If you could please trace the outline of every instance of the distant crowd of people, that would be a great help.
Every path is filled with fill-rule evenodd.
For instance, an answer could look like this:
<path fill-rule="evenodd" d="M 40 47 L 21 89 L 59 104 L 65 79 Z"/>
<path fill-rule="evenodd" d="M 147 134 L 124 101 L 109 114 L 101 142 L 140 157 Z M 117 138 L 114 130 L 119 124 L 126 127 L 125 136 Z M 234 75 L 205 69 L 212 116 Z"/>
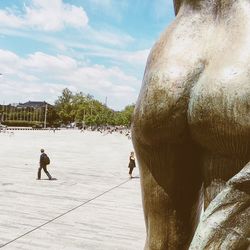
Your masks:
<path fill-rule="evenodd" d="M 98 132 L 104 135 L 112 134 L 114 133 L 118 133 L 122 135 L 124 135 L 129 139 L 131 139 L 131 134 L 130 129 L 124 126 L 82 126 L 84 127 L 80 128 L 80 132 L 90 131 L 95 132 L 93 131 Z M 14 135 L 14 131 L 12 130 L 8 130 L 7 127 L 0 127 L 0 133 L 6 133 L 10 135 Z M 58 130 L 60 130 L 60 128 L 49 127 L 51 128 L 46 128 L 46 130 L 51 131 L 54 133 Z M 23 128 L 15 128 L 15 130 L 26 130 Z"/>
<path fill-rule="evenodd" d="M 6 129 L 8 128 L 4 128 L 0 127 L 0 133 L 7 134 L 5 135 L 13 136 L 14 135 L 14 131 L 10 131 Z"/>
<path fill-rule="evenodd" d="M 90 127 L 85 126 L 80 129 L 81 132 L 90 131 L 95 131 L 99 132 L 104 135 L 112 134 L 114 133 L 118 133 L 124 135 L 129 139 L 131 139 L 131 133 L 129 128 L 122 126 L 88 126 Z"/>

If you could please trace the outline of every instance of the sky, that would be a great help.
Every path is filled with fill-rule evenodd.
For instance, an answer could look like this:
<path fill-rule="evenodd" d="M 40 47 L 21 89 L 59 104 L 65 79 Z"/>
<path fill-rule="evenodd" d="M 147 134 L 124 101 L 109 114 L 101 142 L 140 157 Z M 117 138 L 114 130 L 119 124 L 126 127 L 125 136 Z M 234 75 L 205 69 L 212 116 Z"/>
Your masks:
<path fill-rule="evenodd" d="M 46 101 L 53 104 L 64 88 L 68 88 L 73 92 L 82 92 L 86 94 L 90 94 L 103 103 L 107 100 L 107 105 L 114 110 L 122 110 L 125 106 L 136 102 L 140 89 L 146 61 L 151 48 L 160 35 L 174 18 L 174 14 L 172 0 L 0 0 L 0 104 L 16 103 L 29 101 Z"/>

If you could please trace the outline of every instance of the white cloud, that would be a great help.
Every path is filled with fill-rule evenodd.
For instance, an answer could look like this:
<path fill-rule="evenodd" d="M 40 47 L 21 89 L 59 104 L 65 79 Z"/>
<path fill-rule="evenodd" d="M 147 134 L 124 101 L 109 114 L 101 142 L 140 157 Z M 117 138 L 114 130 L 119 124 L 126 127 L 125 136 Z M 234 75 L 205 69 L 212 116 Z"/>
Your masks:
<path fill-rule="evenodd" d="M 39 78 L 33 75 L 21 72 L 18 72 L 17 75 L 19 79 L 21 79 L 26 82 L 35 82 L 39 81 Z"/>
<path fill-rule="evenodd" d="M 0 10 L 0 26 L 5 27 L 18 28 L 24 25 L 24 20 L 21 18 L 17 16 L 12 12 L 9 10 Z"/>
<path fill-rule="evenodd" d="M 147 59 L 150 51 L 150 49 L 146 49 L 144 50 L 140 50 L 133 52 L 126 52 L 121 54 L 120 56 L 121 60 L 122 60 L 129 63 L 136 65 L 140 65 L 145 66 L 146 64 Z"/>
<path fill-rule="evenodd" d="M 20 59 L 17 55 L 10 51 L 0 50 L 0 59 L 1 57 L 0 64 L 0 68 L 1 72 L 0 73 L 11 74 L 15 74 L 16 70 L 20 67 Z"/>
<path fill-rule="evenodd" d="M 117 21 L 119 21 L 123 19 L 123 16 L 122 11 L 128 7 L 128 1 L 126 0 L 86 0 L 89 4 L 92 9 L 101 9 L 104 15 L 109 15 L 107 16 L 112 17 Z"/>
<path fill-rule="evenodd" d="M 86 27 L 88 23 L 88 19 L 87 15 L 85 11 L 82 7 L 77 7 L 73 5 L 63 3 L 63 0 L 32 0 L 32 4 L 25 7 L 23 15 L 14 14 L 10 9 L 0 10 L 0 26 L 4 27 L 21 28 L 29 27 L 34 28 L 45 31 L 55 31 L 62 30 L 66 26 L 70 26 L 76 28 L 81 28 Z"/>
<path fill-rule="evenodd" d="M 24 59 L 23 66 L 24 66 L 32 70 L 39 72 L 51 71 L 52 68 L 54 73 L 63 72 L 63 73 L 68 72 L 77 68 L 77 62 L 73 59 L 69 57 L 62 55 L 54 56 L 50 55 L 40 52 L 36 52 L 33 54 L 29 55 L 29 56 L 25 61 Z"/>
<path fill-rule="evenodd" d="M 132 42 L 134 42 L 134 38 L 127 34 L 125 34 L 119 31 L 115 31 L 101 30 L 97 30 L 90 28 L 88 30 L 87 29 L 88 35 L 91 39 L 92 40 L 100 44 L 106 44 L 114 46 L 123 46 L 128 44 Z"/>
<path fill-rule="evenodd" d="M 24 8 L 25 10 L 23 14 L 15 13 L 10 9 L 0 10 L 0 25 L 1 33 L 7 35 L 25 37 L 30 39 L 49 43 L 61 50 L 66 50 L 66 46 L 63 44 L 67 41 L 57 39 L 51 36 L 51 33 L 42 33 L 39 31 L 57 31 L 61 30 L 67 26 L 78 28 L 84 28 L 75 35 L 79 41 L 80 40 L 82 45 L 95 44 L 102 44 L 110 46 L 124 47 L 135 41 L 133 37 L 128 34 L 124 33 L 119 30 L 114 30 L 109 27 L 98 29 L 92 27 L 88 25 L 88 18 L 86 13 L 83 8 L 63 3 L 62 0 L 55 0 L 51 1 L 45 0 L 32 0 L 32 4 Z M 32 34 L 30 31 L 28 28 L 32 28 Z"/>
<path fill-rule="evenodd" d="M 30 39 L 34 39 L 35 41 L 39 41 L 53 46 L 61 51 L 61 53 L 66 51 L 71 50 L 72 54 L 77 58 L 84 58 L 89 57 L 87 58 L 95 57 L 104 58 L 112 60 L 114 64 L 121 65 L 124 63 L 136 69 L 138 73 L 138 70 L 143 72 L 143 68 L 145 67 L 147 59 L 150 49 L 139 50 L 135 51 L 129 51 L 121 49 L 113 48 L 106 48 L 101 45 L 98 45 L 90 43 L 81 43 L 77 41 L 71 40 L 62 40 L 58 38 L 53 37 L 39 34 L 34 36 L 29 33 L 21 31 L 4 29 L 0 29 L 1 33 L 8 36 L 13 36 L 24 37 Z M 41 63 L 48 65 L 48 64 L 44 62 L 45 58 L 49 55 L 44 54 L 44 58 L 41 52 L 36 56 L 37 60 L 39 54 L 40 56 Z M 120 43 L 119 41 L 121 47 L 123 42 L 127 41 L 125 40 L 123 35 L 119 35 Z M 77 52 L 72 52 L 76 49 Z M 36 64 L 38 62 L 32 62 Z M 34 56 L 35 53 L 31 55 Z M 101 41 L 101 35 L 100 38 Z"/>
<path fill-rule="evenodd" d="M 71 73 L 72 74 L 61 75 L 63 82 L 67 82 L 72 84 L 76 89 L 81 90 L 86 93 L 90 93 L 104 101 L 106 95 L 109 99 L 109 104 L 112 108 L 116 109 L 120 109 L 124 107 L 129 104 L 134 103 L 136 99 L 138 90 L 136 89 L 140 87 L 140 81 L 133 76 L 125 74 L 120 68 L 116 67 L 106 67 L 102 65 L 94 65 L 92 66 L 84 67 L 80 67 L 76 70 Z"/>
<path fill-rule="evenodd" d="M 111 59 L 115 61 L 119 64 L 124 63 L 124 62 L 134 67 L 144 67 L 146 64 L 147 59 L 150 51 L 150 49 L 141 50 L 133 51 L 127 51 L 112 49 L 107 49 L 95 47 L 91 49 L 90 49 L 85 53 L 86 55 L 102 57 L 103 58 L 107 58 Z M 78 47 L 77 45 L 74 46 Z"/>
<path fill-rule="evenodd" d="M 23 59 L 10 51 L 0 50 L 0 64 L 0 69 L 5 65 L 4 71 L 0 72 L 4 74 L 0 80 L 1 96 L 0 101 L 11 102 L 15 100 L 23 101 L 30 100 L 47 100 L 53 103 L 60 93 L 63 88 L 67 87 L 75 91 L 81 91 L 85 93 L 89 93 L 104 101 L 106 95 L 108 96 L 110 105 L 115 109 L 121 109 L 126 105 L 136 101 L 137 89 L 140 85 L 140 81 L 135 77 L 127 74 L 118 67 L 106 67 L 102 65 L 86 65 L 70 57 L 63 55 L 52 56 L 41 52 L 34 53 Z"/>
<path fill-rule="evenodd" d="M 105 48 L 101 46 L 93 45 L 87 45 L 76 42 L 65 42 L 65 46 L 67 46 L 71 48 L 82 49 L 85 56 L 93 56 L 103 58 L 107 58 L 112 60 L 116 62 L 117 64 L 126 63 L 134 67 L 144 67 L 146 64 L 147 59 L 150 52 L 150 48 L 141 50 L 130 51 L 126 50 L 119 49 Z"/>

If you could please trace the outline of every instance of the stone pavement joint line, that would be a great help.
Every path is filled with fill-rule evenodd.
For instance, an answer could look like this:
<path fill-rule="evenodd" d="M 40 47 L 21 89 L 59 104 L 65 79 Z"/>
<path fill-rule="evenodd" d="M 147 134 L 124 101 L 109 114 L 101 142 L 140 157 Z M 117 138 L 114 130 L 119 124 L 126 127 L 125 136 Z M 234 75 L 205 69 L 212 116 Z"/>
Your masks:
<path fill-rule="evenodd" d="M 60 218 L 69 213 L 89 203 L 94 200 L 95 200 L 100 197 L 123 185 L 132 179 L 127 179 L 127 180 L 111 188 L 96 196 L 88 200 L 73 208 L 63 213 L 48 221 L 40 225 L 25 233 L 4 244 L 0 246 L 0 248 L 2 248 L 7 245 L 14 242 L 23 237 L 33 232 L 50 223 L 54 221 L 59 218 Z"/>

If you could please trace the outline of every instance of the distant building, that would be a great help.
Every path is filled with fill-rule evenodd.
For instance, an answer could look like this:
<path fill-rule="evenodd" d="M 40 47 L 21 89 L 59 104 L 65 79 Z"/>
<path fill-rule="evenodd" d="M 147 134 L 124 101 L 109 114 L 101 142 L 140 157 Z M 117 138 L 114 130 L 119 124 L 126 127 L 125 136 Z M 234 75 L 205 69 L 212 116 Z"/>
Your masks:
<path fill-rule="evenodd" d="M 29 101 L 24 103 L 19 103 L 17 106 L 17 107 L 22 108 L 41 108 L 46 106 L 47 105 L 51 107 L 54 106 L 44 101 L 43 102 L 39 101 Z"/>

